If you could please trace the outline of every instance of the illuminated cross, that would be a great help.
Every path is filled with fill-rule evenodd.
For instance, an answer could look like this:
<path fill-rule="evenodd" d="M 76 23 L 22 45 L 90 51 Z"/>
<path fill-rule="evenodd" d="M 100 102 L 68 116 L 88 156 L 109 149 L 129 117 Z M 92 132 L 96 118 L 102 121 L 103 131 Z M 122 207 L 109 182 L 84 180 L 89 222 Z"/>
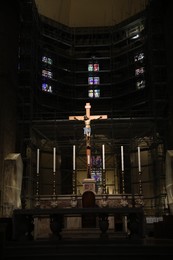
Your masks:
<path fill-rule="evenodd" d="M 91 120 L 106 119 L 107 119 L 107 115 L 90 115 L 90 111 L 91 107 L 90 103 L 86 103 L 85 108 L 86 110 L 86 114 L 83 116 L 69 116 L 69 120 L 77 120 L 84 121 L 85 125 L 84 130 L 84 134 L 86 138 L 86 147 L 87 165 L 87 178 L 91 178 L 91 141 L 91 125 L 90 127 Z"/>

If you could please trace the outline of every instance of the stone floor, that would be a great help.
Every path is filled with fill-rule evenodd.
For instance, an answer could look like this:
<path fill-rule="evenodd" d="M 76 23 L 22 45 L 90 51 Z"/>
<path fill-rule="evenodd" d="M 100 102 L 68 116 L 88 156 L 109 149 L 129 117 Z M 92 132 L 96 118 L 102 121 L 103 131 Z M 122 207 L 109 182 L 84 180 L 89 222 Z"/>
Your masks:
<path fill-rule="evenodd" d="M 6 241 L 4 245 L 3 250 L 1 250 L 2 260 L 14 260 L 19 259 L 30 260 L 35 259 L 40 260 L 65 259 L 69 259 L 69 257 L 75 257 L 75 260 L 85 256 L 91 259 L 96 259 L 100 258 L 113 257 L 112 259 L 122 260 L 131 258 L 141 260 L 153 257 L 153 260 L 157 258 L 158 259 L 165 257 L 169 259 L 173 257 L 173 239 L 157 239 L 152 237 L 148 237 L 140 238 L 136 236 L 129 238 L 121 232 L 120 233 L 108 232 L 108 234 L 102 235 L 100 234 L 99 230 L 92 231 L 91 229 L 90 232 L 84 230 L 80 233 L 75 231 L 71 232 L 69 231 L 64 233 L 61 239 L 50 236 L 50 239 L 29 240 L 31 241 L 24 240 L 18 241 Z"/>

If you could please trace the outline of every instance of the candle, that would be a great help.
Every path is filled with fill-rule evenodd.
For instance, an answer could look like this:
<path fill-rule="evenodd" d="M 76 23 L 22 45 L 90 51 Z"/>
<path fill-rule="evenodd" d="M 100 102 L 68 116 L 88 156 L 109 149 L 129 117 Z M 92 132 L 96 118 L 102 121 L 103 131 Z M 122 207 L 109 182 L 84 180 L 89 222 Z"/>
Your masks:
<path fill-rule="evenodd" d="M 39 173 L 39 152 L 40 152 L 38 148 L 37 150 L 37 173 Z"/>
<path fill-rule="evenodd" d="M 73 145 L 73 169 L 75 172 L 75 145 Z"/>
<path fill-rule="evenodd" d="M 53 151 L 53 172 L 56 172 L 56 148 L 54 146 Z"/>
<path fill-rule="evenodd" d="M 90 155 L 88 155 L 87 158 L 88 165 L 90 165 Z"/>
<path fill-rule="evenodd" d="M 123 146 L 121 146 L 121 167 L 123 173 L 124 171 L 124 157 L 123 150 Z"/>
<path fill-rule="evenodd" d="M 103 170 L 105 170 L 105 147 L 103 143 L 102 148 L 102 160 Z"/>
<path fill-rule="evenodd" d="M 166 195 L 165 200 L 165 207 L 167 210 L 168 206 L 168 199 Z"/>
<path fill-rule="evenodd" d="M 140 151 L 140 147 L 138 147 L 138 169 L 140 173 L 141 171 L 141 164 Z"/>

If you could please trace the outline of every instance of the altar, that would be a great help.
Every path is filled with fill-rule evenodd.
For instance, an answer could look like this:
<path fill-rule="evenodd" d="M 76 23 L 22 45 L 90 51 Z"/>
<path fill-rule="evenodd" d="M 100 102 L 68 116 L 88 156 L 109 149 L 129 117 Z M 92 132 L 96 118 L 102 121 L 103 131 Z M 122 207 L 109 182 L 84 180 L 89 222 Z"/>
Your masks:
<path fill-rule="evenodd" d="M 141 237 L 145 231 L 143 226 L 144 220 L 143 206 L 142 208 L 139 202 L 139 197 L 135 197 L 136 202 L 135 206 L 132 204 L 134 200 L 131 196 L 127 194 L 123 199 L 121 195 L 113 196 L 108 196 L 105 198 L 99 195 L 96 196 L 96 202 L 98 207 L 92 208 L 84 208 L 81 206 L 82 200 L 82 196 L 76 196 L 75 199 L 77 202 L 75 207 L 71 204 L 73 197 L 67 195 L 63 196 L 58 196 L 56 199 L 56 206 L 52 207 L 51 205 L 52 201 L 47 198 L 42 198 L 40 201 L 40 207 L 31 209 L 18 209 L 14 210 L 13 215 L 13 220 L 14 228 L 13 232 L 14 236 L 14 239 L 20 239 L 27 234 L 31 233 L 35 240 L 40 239 L 49 239 L 54 232 L 58 235 L 59 233 L 63 238 L 63 232 L 69 232 L 75 230 L 79 232 L 83 229 L 82 224 L 82 216 L 86 214 L 92 214 L 96 216 L 97 222 L 94 230 L 100 230 L 99 234 L 103 234 L 100 225 L 101 221 L 107 221 L 108 225 L 106 233 L 110 230 L 115 233 L 120 231 L 117 224 L 120 224 L 120 218 L 121 220 L 121 232 L 128 234 L 128 223 L 130 220 L 131 216 L 136 216 L 138 224 L 138 230 Z M 50 227 L 50 223 L 53 223 L 56 227 L 60 226 L 59 227 L 58 231 L 53 231 Z M 105 199 L 107 204 L 106 206 L 102 204 Z M 124 203 L 126 199 L 126 204 Z"/>

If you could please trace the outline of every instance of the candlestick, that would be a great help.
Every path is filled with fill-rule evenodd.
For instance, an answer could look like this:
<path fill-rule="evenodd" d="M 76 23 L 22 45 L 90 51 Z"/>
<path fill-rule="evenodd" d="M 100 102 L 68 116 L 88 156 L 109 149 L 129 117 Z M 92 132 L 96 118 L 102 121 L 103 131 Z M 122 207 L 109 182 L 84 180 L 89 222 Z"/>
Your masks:
<path fill-rule="evenodd" d="M 56 148 L 54 146 L 53 151 L 53 172 L 56 172 Z"/>
<path fill-rule="evenodd" d="M 105 170 L 105 147 L 103 143 L 102 148 L 102 162 L 103 170 Z"/>
<path fill-rule="evenodd" d="M 123 173 L 124 171 L 124 157 L 123 146 L 121 146 L 121 167 Z"/>
<path fill-rule="evenodd" d="M 73 169 L 75 172 L 75 148 L 76 148 L 74 144 L 73 146 Z"/>
<path fill-rule="evenodd" d="M 37 149 L 37 173 L 39 173 L 39 153 L 40 151 L 41 150 Z"/>
<path fill-rule="evenodd" d="M 138 147 L 138 166 L 139 174 L 141 171 L 141 164 L 140 151 L 140 147 Z"/>

